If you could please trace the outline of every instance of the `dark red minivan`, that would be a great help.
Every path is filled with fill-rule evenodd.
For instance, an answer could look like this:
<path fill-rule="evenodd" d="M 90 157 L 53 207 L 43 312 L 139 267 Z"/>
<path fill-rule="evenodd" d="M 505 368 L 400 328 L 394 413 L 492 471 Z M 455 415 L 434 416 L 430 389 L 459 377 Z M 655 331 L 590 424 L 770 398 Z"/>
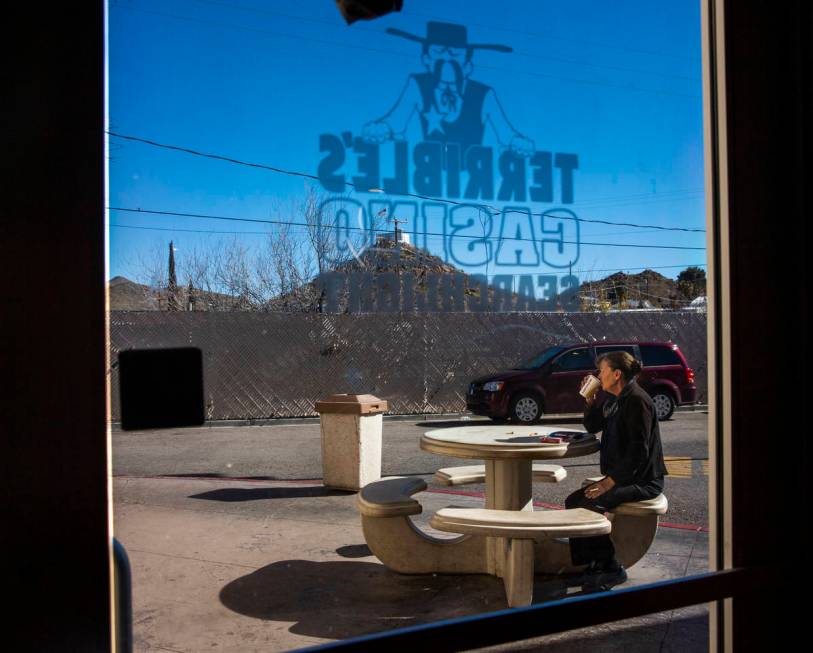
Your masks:
<path fill-rule="evenodd" d="M 534 423 L 544 414 L 574 413 L 584 411 L 584 401 L 578 391 L 585 375 L 596 371 L 595 360 L 599 355 L 612 351 L 626 351 L 643 363 L 643 368 L 637 380 L 653 399 L 659 420 L 669 419 L 676 406 L 696 403 L 696 391 L 694 373 L 676 344 L 661 342 L 597 341 L 590 343 L 567 344 L 550 347 L 517 368 L 481 377 L 470 383 L 466 396 L 467 409 L 474 414 L 499 419 L 508 419 L 520 423 Z"/>

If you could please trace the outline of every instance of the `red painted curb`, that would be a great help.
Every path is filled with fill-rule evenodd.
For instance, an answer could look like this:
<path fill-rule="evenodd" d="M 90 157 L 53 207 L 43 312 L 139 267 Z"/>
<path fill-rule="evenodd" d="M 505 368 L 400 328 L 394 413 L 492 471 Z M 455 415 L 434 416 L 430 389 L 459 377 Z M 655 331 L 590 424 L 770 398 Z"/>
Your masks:
<path fill-rule="evenodd" d="M 221 481 L 252 483 L 277 483 L 322 485 L 322 479 L 256 479 L 237 477 L 182 476 L 158 475 L 160 476 L 114 476 L 121 479 L 132 478 L 163 479 L 170 480 L 198 480 Z M 659 522 L 658 527 L 709 533 L 708 527 L 699 525 L 682 524 L 667 522 Z M 458 495 L 479 498 L 485 498 L 485 494 L 481 492 L 475 492 L 460 490 L 452 490 L 431 488 L 424 491 L 432 493 Z M 563 510 L 564 506 L 535 501 L 533 505 L 539 507 L 552 510 Z"/>

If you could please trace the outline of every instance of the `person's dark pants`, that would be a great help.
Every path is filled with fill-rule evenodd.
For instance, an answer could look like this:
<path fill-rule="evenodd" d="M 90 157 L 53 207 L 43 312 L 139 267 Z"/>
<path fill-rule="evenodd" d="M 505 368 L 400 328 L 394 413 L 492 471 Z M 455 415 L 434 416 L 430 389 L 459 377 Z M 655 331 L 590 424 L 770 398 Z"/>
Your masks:
<path fill-rule="evenodd" d="M 566 508 L 584 508 L 595 512 L 604 513 L 609 511 L 623 503 L 639 501 L 654 498 L 663 492 L 663 479 L 656 479 L 642 485 L 616 486 L 595 499 L 588 498 L 584 495 L 587 487 L 581 488 L 567 497 L 565 501 Z M 573 565 L 585 565 L 593 561 L 602 566 L 612 563 L 615 559 L 615 549 L 609 535 L 596 536 L 570 539 L 571 556 Z"/>

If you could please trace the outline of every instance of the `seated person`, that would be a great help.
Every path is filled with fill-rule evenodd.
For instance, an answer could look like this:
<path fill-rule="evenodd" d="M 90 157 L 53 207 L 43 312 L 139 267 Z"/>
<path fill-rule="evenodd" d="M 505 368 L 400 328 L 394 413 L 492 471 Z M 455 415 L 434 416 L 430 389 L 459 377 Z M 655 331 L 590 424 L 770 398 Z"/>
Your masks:
<path fill-rule="evenodd" d="M 621 504 L 654 498 L 662 493 L 666 472 L 656 411 L 652 399 L 637 383 L 635 378 L 641 371 L 641 364 L 627 352 L 616 351 L 604 354 L 597 359 L 601 389 L 609 395 L 603 402 L 596 401 L 596 394 L 587 400 L 583 421 L 585 428 L 592 433 L 602 431 L 600 451 L 600 470 L 605 476 L 602 480 L 569 495 L 565 501 L 566 508 L 583 508 L 602 513 L 609 511 Z M 615 556 L 615 550 L 609 535 L 570 539 L 571 557 L 574 565 L 588 565 L 582 578 L 585 591 L 605 591 L 627 580 L 627 573 Z"/>

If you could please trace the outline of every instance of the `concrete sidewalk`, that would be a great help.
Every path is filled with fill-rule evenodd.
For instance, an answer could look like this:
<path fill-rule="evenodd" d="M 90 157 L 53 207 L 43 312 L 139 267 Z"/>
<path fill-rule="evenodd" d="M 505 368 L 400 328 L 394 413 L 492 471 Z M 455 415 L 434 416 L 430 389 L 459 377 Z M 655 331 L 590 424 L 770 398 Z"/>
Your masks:
<path fill-rule="evenodd" d="M 406 626 L 506 608 L 502 580 L 489 576 L 403 576 L 387 570 L 366 548 L 352 494 L 324 489 L 317 481 L 252 481 L 222 478 L 114 477 L 115 535 L 129 552 L 133 577 L 135 651 L 267 651 L 291 649 Z M 601 652 L 708 651 L 707 606 L 695 607 L 488 649 L 570 651 L 580 643 L 600 647 Z M 660 528 L 655 543 L 646 556 L 629 570 L 628 586 L 707 571 L 708 534 L 695 530 Z M 450 505 L 476 507 L 484 504 L 481 497 L 443 493 L 430 489 L 415 496 L 425 508 L 415 520 L 419 527 L 430 530 L 426 522 L 437 509 Z M 538 577 L 534 589 L 535 604 L 577 592 L 554 578 Z"/>

